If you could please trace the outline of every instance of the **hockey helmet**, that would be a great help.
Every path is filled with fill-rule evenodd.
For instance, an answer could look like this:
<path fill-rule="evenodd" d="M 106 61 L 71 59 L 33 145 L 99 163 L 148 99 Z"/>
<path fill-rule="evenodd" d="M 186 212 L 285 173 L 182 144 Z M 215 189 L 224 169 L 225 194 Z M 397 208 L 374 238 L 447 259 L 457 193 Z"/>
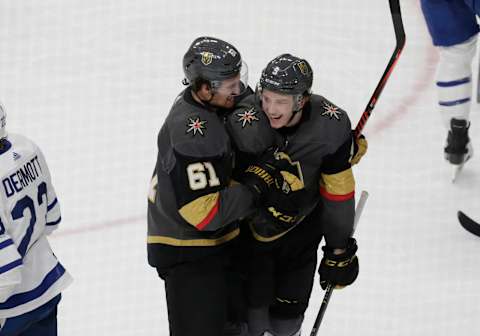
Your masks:
<path fill-rule="evenodd" d="M 313 72 L 311 67 L 307 61 L 299 58 L 290 54 L 283 54 L 270 61 L 262 72 L 258 88 L 260 91 L 265 89 L 283 94 L 294 95 L 310 95 L 313 78 Z"/>
<path fill-rule="evenodd" d="M 234 46 L 227 42 L 217 38 L 203 36 L 195 39 L 187 51 L 183 58 L 183 68 L 186 80 L 183 83 L 194 85 L 198 80 L 202 80 L 208 83 L 214 89 L 220 85 L 223 80 L 232 78 L 240 74 L 240 79 L 242 83 L 243 89 L 247 87 L 248 71 L 246 66 L 242 61 L 240 53 Z"/>

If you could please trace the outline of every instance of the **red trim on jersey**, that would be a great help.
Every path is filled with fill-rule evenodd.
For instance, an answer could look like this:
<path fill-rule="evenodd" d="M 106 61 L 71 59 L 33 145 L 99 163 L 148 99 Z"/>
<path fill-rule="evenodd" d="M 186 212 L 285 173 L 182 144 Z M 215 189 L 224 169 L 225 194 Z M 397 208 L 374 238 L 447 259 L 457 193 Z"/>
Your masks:
<path fill-rule="evenodd" d="M 215 216 L 217 214 L 219 206 L 219 201 L 218 199 L 215 205 L 210 211 L 208 215 L 198 224 L 196 226 L 197 229 L 202 230 L 208 225 Z"/>
<path fill-rule="evenodd" d="M 331 201 L 337 201 L 339 202 L 348 200 L 354 197 L 355 191 L 353 191 L 349 193 L 341 195 L 338 195 L 332 194 L 326 191 L 326 189 L 322 187 L 320 187 L 320 194 L 325 198 Z"/>

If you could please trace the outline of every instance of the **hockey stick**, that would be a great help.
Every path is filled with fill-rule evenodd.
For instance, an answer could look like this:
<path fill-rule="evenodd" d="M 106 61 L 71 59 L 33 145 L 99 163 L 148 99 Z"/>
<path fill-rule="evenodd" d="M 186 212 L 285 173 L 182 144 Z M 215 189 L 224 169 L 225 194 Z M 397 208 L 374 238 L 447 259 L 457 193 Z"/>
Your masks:
<path fill-rule="evenodd" d="M 462 226 L 464 228 L 469 232 L 475 235 L 480 237 L 480 224 L 472 219 L 466 215 L 461 211 L 458 211 L 457 215 L 460 223 Z"/>
<path fill-rule="evenodd" d="M 355 138 L 359 137 L 375 106 L 383 89 L 391 74 L 400 56 L 405 44 L 405 33 L 400 9 L 399 0 L 389 0 L 390 10 L 392 17 L 396 40 L 396 46 L 387 66 L 364 111 L 354 131 Z"/>
<path fill-rule="evenodd" d="M 403 50 L 406 39 L 400 8 L 399 0 L 389 0 L 390 11 L 392 18 L 396 40 L 396 45 L 385 70 L 376 87 L 362 115 L 355 128 L 354 133 L 355 138 L 359 138 L 386 84 Z M 320 325 L 333 292 L 334 287 L 330 284 L 327 287 L 320 309 L 318 313 L 313 327 L 310 336 L 316 336 Z M 354 225 L 354 230 L 364 206 L 365 202 L 368 197 L 368 193 L 363 191 L 358 204 L 355 216 Z"/>
<path fill-rule="evenodd" d="M 326 290 L 323 300 L 315 321 L 314 325 L 310 334 L 310 336 L 316 336 L 320 325 L 333 292 L 334 286 L 328 283 Z M 367 191 L 362 191 L 357 207 L 355 212 L 354 225 L 352 233 L 352 237 L 355 231 L 360 217 L 362 212 L 369 195 Z"/>
<path fill-rule="evenodd" d="M 406 40 L 400 8 L 399 0 L 389 0 L 389 5 L 393 23 L 396 40 L 396 46 L 390 58 L 389 62 L 372 95 L 360 119 L 355 128 L 354 133 L 355 138 L 360 137 L 361 133 L 367 122 L 397 62 L 403 50 Z M 327 287 L 320 309 L 318 313 L 313 327 L 310 336 L 316 336 L 330 299 L 333 292 L 333 286 L 329 284 Z M 355 218 L 355 223 L 357 222 L 367 197 L 368 197 L 368 193 L 362 192 Z"/>

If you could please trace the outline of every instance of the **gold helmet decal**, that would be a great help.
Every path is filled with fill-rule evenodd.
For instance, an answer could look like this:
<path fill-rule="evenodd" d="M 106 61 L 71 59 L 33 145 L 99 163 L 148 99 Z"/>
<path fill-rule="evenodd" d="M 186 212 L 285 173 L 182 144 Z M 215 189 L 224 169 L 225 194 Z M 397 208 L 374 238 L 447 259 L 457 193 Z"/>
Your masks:
<path fill-rule="evenodd" d="M 302 61 L 298 63 L 297 66 L 300 70 L 303 75 L 307 75 L 308 73 L 308 68 L 307 64 L 303 61 Z"/>
<path fill-rule="evenodd" d="M 213 58 L 213 54 L 210 52 L 203 52 L 201 53 L 202 57 L 201 62 L 206 66 L 207 66 L 212 63 Z"/>

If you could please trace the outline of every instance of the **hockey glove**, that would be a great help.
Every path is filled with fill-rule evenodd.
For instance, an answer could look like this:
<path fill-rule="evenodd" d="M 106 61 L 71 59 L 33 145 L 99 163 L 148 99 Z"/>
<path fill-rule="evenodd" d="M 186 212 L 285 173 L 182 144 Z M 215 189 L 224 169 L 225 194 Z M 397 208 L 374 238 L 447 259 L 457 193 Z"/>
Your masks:
<path fill-rule="evenodd" d="M 263 200 L 268 192 L 272 189 L 280 189 L 284 184 L 284 179 L 281 173 L 281 167 L 288 163 L 287 159 L 279 156 L 275 149 L 269 149 L 263 154 L 253 163 L 248 166 L 239 176 L 239 181 L 248 187 L 253 193 L 257 204 Z"/>
<path fill-rule="evenodd" d="M 335 288 L 342 288 L 353 283 L 357 278 L 359 270 L 359 265 L 357 256 L 355 254 L 358 248 L 355 238 L 349 238 L 346 250 L 340 254 L 334 254 L 332 249 L 326 246 L 322 247 L 324 254 L 319 267 L 320 283 L 322 289 L 326 289 L 327 285 L 331 284 L 335 286 Z"/>
<path fill-rule="evenodd" d="M 366 153 L 368 148 L 368 143 L 364 135 L 362 133 L 359 138 L 355 137 L 353 131 L 352 133 L 352 138 L 353 136 L 350 162 L 352 166 L 358 163 L 361 159 Z"/>

